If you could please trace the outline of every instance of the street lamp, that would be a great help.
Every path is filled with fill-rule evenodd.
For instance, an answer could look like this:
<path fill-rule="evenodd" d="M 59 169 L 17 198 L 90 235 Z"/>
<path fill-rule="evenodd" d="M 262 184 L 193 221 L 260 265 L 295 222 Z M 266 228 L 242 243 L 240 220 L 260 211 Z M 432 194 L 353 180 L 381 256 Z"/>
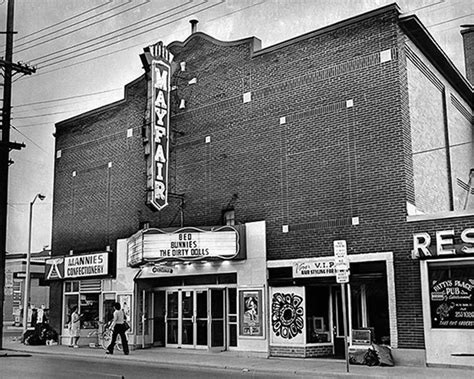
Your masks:
<path fill-rule="evenodd" d="M 23 311 L 23 337 L 27 330 L 28 310 L 28 306 L 30 294 L 30 271 L 31 249 L 32 231 L 32 227 L 33 205 L 38 197 L 42 202 L 47 196 L 40 194 L 36 194 L 33 200 L 30 204 L 29 215 L 29 224 L 28 245 L 25 281 Z"/>

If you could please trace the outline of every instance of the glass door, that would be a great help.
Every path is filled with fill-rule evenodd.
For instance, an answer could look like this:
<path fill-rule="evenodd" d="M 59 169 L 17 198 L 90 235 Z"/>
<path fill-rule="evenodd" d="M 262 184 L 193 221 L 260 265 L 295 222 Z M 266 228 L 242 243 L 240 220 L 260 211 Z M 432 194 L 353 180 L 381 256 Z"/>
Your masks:
<path fill-rule="evenodd" d="M 194 314 L 194 291 L 181 291 L 181 321 L 182 325 L 181 330 L 181 345 L 194 345 L 194 323 L 195 319 Z"/>
<path fill-rule="evenodd" d="M 208 343 L 208 290 L 196 290 L 196 321 L 195 325 L 196 329 L 196 345 L 208 348 L 207 347 Z"/>
<path fill-rule="evenodd" d="M 221 351 L 225 350 L 225 289 L 210 289 L 210 341 L 209 348 L 212 350 Z"/>
<path fill-rule="evenodd" d="M 176 289 L 176 291 L 167 291 L 166 296 L 166 341 L 167 345 L 178 345 L 179 327 L 179 310 L 180 306 L 179 299 L 179 293 Z"/>

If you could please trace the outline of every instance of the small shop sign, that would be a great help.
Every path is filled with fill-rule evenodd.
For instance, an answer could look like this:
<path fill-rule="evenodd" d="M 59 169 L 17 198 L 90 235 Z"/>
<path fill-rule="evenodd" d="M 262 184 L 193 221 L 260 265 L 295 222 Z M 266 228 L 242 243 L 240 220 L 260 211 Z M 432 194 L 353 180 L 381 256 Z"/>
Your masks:
<path fill-rule="evenodd" d="M 461 328 L 472 329 L 474 326 L 474 278 L 466 278 L 439 280 L 441 281 L 433 280 L 431 284 L 430 293 L 432 324 L 432 328 Z"/>
<path fill-rule="evenodd" d="M 318 258 L 302 262 L 298 262 L 293 265 L 293 278 L 316 277 L 330 277 L 336 275 L 335 266 L 335 262 L 333 257 L 325 257 L 323 258 Z"/>
<path fill-rule="evenodd" d="M 82 255 L 63 256 L 51 258 L 46 260 L 46 280 L 63 279 L 93 277 L 108 276 L 109 272 L 109 267 L 108 252 L 100 252 L 102 253 L 97 253 Z"/>

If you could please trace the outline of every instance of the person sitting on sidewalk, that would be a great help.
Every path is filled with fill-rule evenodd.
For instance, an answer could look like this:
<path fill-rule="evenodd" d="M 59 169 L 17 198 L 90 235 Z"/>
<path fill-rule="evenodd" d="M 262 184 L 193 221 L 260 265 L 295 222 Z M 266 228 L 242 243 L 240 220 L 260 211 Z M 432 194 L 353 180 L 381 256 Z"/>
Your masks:
<path fill-rule="evenodd" d="M 120 303 L 116 302 L 115 301 L 114 306 L 115 310 L 113 316 L 113 320 L 111 326 L 113 331 L 112 338 L 111 342 L 106 351 L 106 354 L 113 354 L 117 336 L 119 334 L 121 338 L 123 349 L 124 354 L 127 355 L 129 354 L 129 349 L 127 340 L 125 332 L 126 332 L 126 328 L 124 324 L 125 320 L 125 315 L 121 307 Z"/>

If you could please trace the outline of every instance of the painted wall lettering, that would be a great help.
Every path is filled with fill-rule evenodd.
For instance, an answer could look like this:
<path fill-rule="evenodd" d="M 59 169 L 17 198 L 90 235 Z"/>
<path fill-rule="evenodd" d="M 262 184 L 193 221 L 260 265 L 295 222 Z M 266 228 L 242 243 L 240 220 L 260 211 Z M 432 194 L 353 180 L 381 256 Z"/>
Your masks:
<path fill-rule="evenodd" d="M 455 235 L 454 230 L 445 230 L 436 232 L 434 241 L 432 239 L 429 233 L 425 232 L 415 233 L 413 236 L 413 245 L 412 258 L 417 259 L 436 257 L 444 257 L 469 254 L 474 254 L 474 228 L 469 228 L 462 231 L 462 233 L 458 236 Z M 460 239 L 461 243 L 456 243 L 456 238 Z M 436 242 L 434 248 L 432 242 Z"/>

